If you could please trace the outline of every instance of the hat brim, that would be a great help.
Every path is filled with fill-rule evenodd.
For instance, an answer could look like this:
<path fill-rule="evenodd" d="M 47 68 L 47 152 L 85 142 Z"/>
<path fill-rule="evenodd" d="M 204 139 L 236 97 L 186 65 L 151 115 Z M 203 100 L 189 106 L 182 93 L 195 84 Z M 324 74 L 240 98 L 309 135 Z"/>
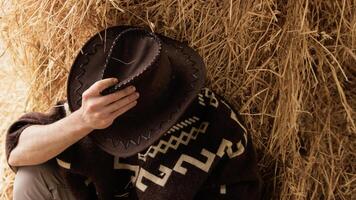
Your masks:
<path fill-rule="evenodd" d="M 133 155 L 146 149 L 156 141 L 174 125 L 185 112 L 205 83 L 206 69 L 203 61 L 199 54 L 187 45 L 178 41 L 172 39 L 159 34 L 157 34 L 162 42 L 162 48 L 167 54 L 175 75 L 175 80 L 170 86 L 171 92 L 168 93 L 167 99 L 163 102 L 159 102 L 156 112 L 144 113 L 130 112 L 130 110 L 115 119 L 112 125 L 105 129 L 98 129 L 93 131 L 88 136 L 92 138 L 94 142 L 102 149 L 108 153 L 116 156 L 125 157 Z M 80 77 L 88 77 L 92 70 L 82 70 L 75 75 L 71 70 L 68 82 L 68 88 L 70 88 L 72 83 L 79 82 L 84 82 L 76 94 L 78 98 L 79 93 L 85 91 L 85 87 L 88 87 L 101 78 L 99 76 L 92 79 L 92 83 L 80 79 Z M 106 30 L 107 35 L 115 35 L 131 26 L 118 26 L 112 27 Z M 85 44 L 82 50 L 91 49 L 97 40 L 102 40 L 100 33 L 91 38 L 92 41 Z M 72 90 L 67 90 L 69 99 L 71 99 L 70 92 Z M 71 107 L 71 101 L 68 101 L 69 107 L 75 109 L 74 107 Z"/>

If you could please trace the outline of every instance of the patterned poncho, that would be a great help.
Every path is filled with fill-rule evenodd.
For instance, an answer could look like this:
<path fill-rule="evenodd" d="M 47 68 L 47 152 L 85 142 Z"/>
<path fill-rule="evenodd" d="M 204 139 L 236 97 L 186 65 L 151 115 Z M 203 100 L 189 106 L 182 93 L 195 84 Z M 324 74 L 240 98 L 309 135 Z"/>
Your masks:
<path fill-rule="evenodd" d="M 86 136 L 49 161 L 53 163 L 67 179 L 70 184 L 72 190 L 78 199 L 109 199 L 169 200 L 212 199 L 259 199 L 261 195 L 261 179 L 257 170 L 256 155 L 250 135 L 244 126 L 239 115 L 225 100 L 210 89 L 205 87 L 200 92 L 181 118 L 159 140 L 143 151 L 126 158 L 111 156 L 96 146 L 90 138 Z M 25 113 L 9 127 L 6 137 L 6 154 L 8 159 L 10 151 L 17 145 L 19 136 L 25 127 L 35 124 L 47 124 L 52 123 L 70 114 L 66 100 L 61 100 L 46 113 L 36 112 Z M 17 172 L 17 167 L 10 166 L 13 171 Z"/>

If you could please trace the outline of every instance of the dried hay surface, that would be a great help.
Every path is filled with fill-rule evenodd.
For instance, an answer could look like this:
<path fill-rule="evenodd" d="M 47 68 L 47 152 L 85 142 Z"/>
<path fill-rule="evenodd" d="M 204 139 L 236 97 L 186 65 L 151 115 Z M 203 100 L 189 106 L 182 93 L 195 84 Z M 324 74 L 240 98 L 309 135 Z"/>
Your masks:
<path fill-rule="evenodd" d="M 356 0 L 295 0 L 291 1 L 275 0 L 229 0 L 220 1 L 182 0 L 103 1 L 95 0 L 13 0 L 7 2 L 9 6 L 1 20 L 1 35 L 15 62 L 13 66 L 30 87 L 26 102 L 26 111 L 34 110 L 43 111 L 55 102 L 65 97 L 66 78 L 74 58 L 85 41 L 92 35 L 106 27 L 119 24 L 141 25 L 174 38 L 188 41 L 203 57 L 207 65 L 209 84 L 214 90 L 228 99 L 241 113 L 253 137 L 259 156 L 259 166 L 265 182 L 265 199 L 355 199 L 356 189 L 355 128 L 356 30 Z M 12 175 L 6 167 L 1 190 L 2 198 L 11 198 Z"/>

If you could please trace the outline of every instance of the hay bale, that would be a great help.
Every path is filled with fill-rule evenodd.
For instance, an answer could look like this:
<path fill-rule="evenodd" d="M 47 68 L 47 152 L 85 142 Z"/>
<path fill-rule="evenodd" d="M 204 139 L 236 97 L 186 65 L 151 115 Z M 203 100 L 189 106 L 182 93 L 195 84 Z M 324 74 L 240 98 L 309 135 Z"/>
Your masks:
<path fill-rule="evenodd" d="M 259 166 L 265 182 L 265 197 L 275 199 L 351 199 L 355 191 L 355 126 L 355 86 L 356 71 L 355 67 L 356 55 L 356 2 L 349 0 L 241 1 L 148 0 L 136 1 L 59 0 L 12 0 L 10 6 L 2 20 L 1 35 L 14 58 L 15 68 L 23 73 L 25 79 L 30 83 L 29 94 L 25 111 L 35 110 L 43 111 L 59 99 L 65 98 L 66 77 L 74 58 L 85 41 L 96 32 L 112 25 L 125 24 L 145 26 L 156 32 L 181 40 L 186 40 L 203 56 L 208 68 L 208 85 L 231 102 L 241 113 L 252 135 L 259 154 Z M 5 179 L 9 182 L 1 191 L 10 191 L 11 185 L 11 173 L 5 173 Z"/>

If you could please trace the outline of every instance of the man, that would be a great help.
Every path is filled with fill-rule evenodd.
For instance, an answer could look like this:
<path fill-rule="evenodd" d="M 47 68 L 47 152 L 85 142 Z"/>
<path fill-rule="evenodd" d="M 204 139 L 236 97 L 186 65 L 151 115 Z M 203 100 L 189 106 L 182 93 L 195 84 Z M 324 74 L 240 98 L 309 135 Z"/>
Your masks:
<path fill-rule="evenodd" d="M 102 96 L 98 93 L 118 80 L 109 78 L 97 82 L 90 87 L 83 95 L 83 106 L 78 110 L 66 117 L 47 125 L 33 124 L 22 128 L 22 134 L 19 134 L 18 144 L 11 152 L 8 157 L 8 161 L 9 165 L 15 167 L 22 166 L 16 175 L 14 186 L 14 199 L 51 199 L 54 194 L 56 198 L 71 199 L 75 199 L 68 189 L 60 184 L 66 185 L 63 178 L 59 176 L 56 172 L 49 172 L 50 168 L 46 162 L 54 157 L 76 142 L 90 133 L 93 129 L 102 129 L 110 126 L 114 119 L 118 117 L 131 108 L 136 105 L 139 93 L 135 92 L 135 87 L 129 87 L 106 96 Z M 28 118 L 47 117 L 39 113 L 40 116 L 32 115 L 27 115 Z M 48 187 L 52 187 L 56 192 L 52 194 Z M 42 172 L 46 176 L 41 176 Z M 51 113 L 52 116 L 57 113 Z"/>
<path fill-rule="evenodd" d="M 11 166 L 34 165 L 42 163 L 48 160 L 61 152 L 82 138 L 95 129 L 102 129 L 110 126 L 113 120 L 131 108 L 136 105 L 139 94 L 135 91 L 135 87 L 131 86 L 107 96 L 101 96 L 99 92 L 118 80 L 109 78 L 97 82 L 90 87 L 83 95 L 83 100 L 82 107 L 66 118 L 60 120 L 48 125 L 44 128 L 43 125 L 35 125 L 28 128 L 24 129 L 23 134 L 20 135 L 18 145 L 11 153 L 8 159 Z M 54 135 L 47 134 L 49 133 Z"/>
<path fill-rule="evenodd" d="M 72 66 L 68 80 L 67 100 L 59 101 L 48 113 L 32 112 L 23 115 L 9 127 L 6 140 L 6 153 L 10 167 L 16 172 L 14 187 L 14 199 L 153 199 L 260 199 L 261 181 L 257 169 L 256 157 L 251 138 L 237 114 L 225 100 L 204 85 L 204 65 L 199 55 L 186 45 L 165 37 L 148 32 L 139 28 L 114 27 L 107 30 L 108 37 L 104 41 L 101 32 L 88 41 Z"/>

